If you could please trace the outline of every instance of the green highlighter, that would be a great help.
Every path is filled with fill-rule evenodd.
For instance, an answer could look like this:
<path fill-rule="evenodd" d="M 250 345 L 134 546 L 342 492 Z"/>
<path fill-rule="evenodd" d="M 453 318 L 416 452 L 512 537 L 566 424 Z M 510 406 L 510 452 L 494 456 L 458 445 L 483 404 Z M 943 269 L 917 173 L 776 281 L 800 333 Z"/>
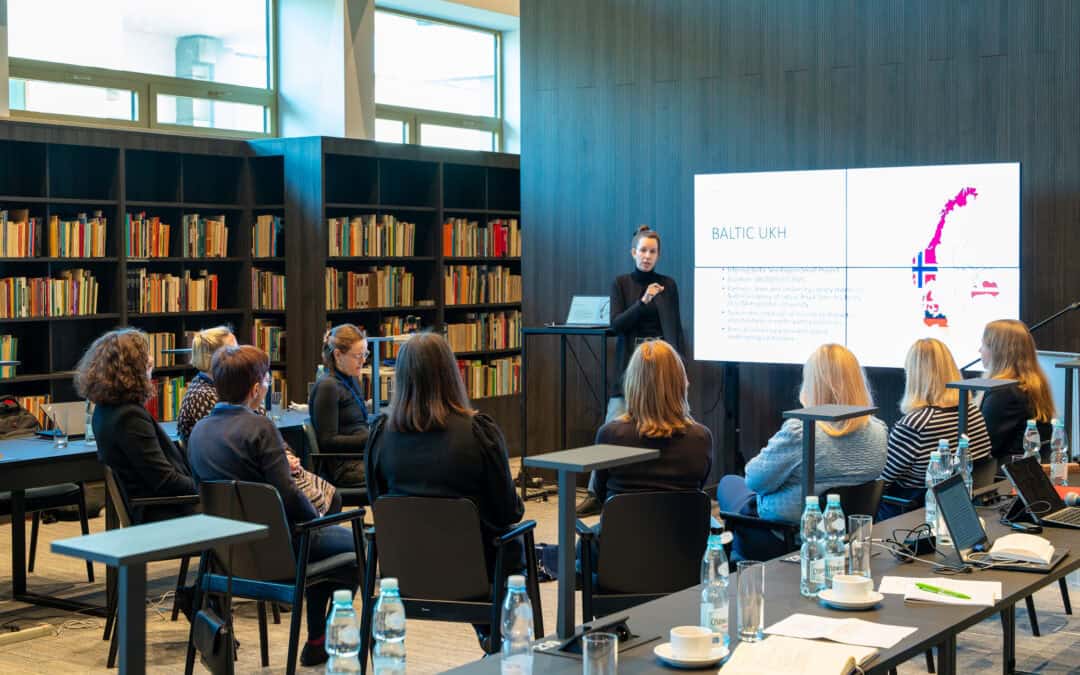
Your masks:
<path fill-rule="evenodd" d="M 972 596 L 962 593 L 920 582 L 916 582 L 916 587 L 924 591 L 928 592 L 966 600 L 970 600 Z"/>

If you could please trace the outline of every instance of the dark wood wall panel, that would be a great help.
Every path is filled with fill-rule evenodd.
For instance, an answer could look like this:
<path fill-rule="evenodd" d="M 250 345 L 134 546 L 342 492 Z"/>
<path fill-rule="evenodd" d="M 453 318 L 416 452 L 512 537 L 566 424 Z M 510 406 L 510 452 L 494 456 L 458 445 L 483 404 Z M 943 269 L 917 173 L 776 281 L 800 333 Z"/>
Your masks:
<path fill-rule="evenodd" d="M 693 335 L 693 173 L 971 162 L 1022 161 L 1022 317 L 1031 322 L 1080 297 L 1080 277 L 1073 262 L 1080 246 L 1080 128 L 1075 111 L 1080 108 L 1080 3 L 1067 0 L 605 0 L 522 0 L 523 98 L 522 201 L 526 254 L 524 274 L 526 323 L 561 320 L 574 293 L 605 294 L 614 275 L 630 270 L 629 238 L 636 223 L 651 223 L 663 234 L 661 269 L 680 285 L 685 331 Z M 796 404 L 799 368 L 742 365 L 737 383 L 742 451 L 753 455 L 779 423 L 779 410 Z M 555 448 L 557 342 L 530 344 L 530 447 L 533 452 Z M 571 443 L 589 442 L 604 404 L 597 380 L 595 346 L 573 343 L 587 380 L 570 357 Z M 725 435 L 722 365 L 691 362 L 692 406 L 720 441 Z M 1041 348 L 1080 350 L 1080 314 L 1046 327 L 1037 337 Z M 885 418 L 894 420 L 903 378 L 895 371 L 874 371 L 870 375 Z M 731 467 L 734 448 L 723 448 L 720 467 Z"/>

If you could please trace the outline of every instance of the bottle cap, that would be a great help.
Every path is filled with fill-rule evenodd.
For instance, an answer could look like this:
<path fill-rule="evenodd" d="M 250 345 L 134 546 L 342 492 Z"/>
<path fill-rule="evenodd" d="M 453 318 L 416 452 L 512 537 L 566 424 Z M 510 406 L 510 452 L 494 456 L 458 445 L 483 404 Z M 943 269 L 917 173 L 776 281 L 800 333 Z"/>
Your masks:
<path fill-rule="evenodd" d="M 1059 427 L 1063 428 L 1063 421 L 1058 419 L 1059 418 L 1053 418 L 1051 421 L 1052 426 L 1055 427 Z"/>
<path fill-rule="evenodd" d="M 837 494 L 827 494 L 827 505 L 840 505 L 840 496 Z"/>
<path fill-rule="evenodd" d="M 1032 428 L 1036 426 L 1036 420 L 1034 419 L 1031 419 L 1027 420 L 1027 426 L 1028 428 Z"/>
<path fill-rule="evenodd" d="M 949 444 L 947 439 L 939 439 L 938 444 L 938 451 L 944 450 L 948 450 Z"/>
<path fill-rule="evenodd" d="M 525 579 L 524 575 L 510 575 L 508 579 L 508 588 L 515 589 L 525 589 Z"/>
<path fill-rule="evenodd" d="M 930 460 L 933 461 L 940 461 L 941 457 L 941 453 L 937 451 L 932 451 L 930 454 Z"/>
<path fill-rule="evenodd" d="M 345 589 L 334 590 L 333 597 L 333 603 L 337 605 L 352 606 L 352 595 L 351 590 Z"/>
<path fill-rule="evenodd" d="M 380 584 L 380 591 L 385 591 L 389 590 L 398 591 L 398 579 L 391 577 L 381 579 Z"/>
<path fill-rule="evenodd" d="M 807 496 L 805 499 L 805 506 L 812 506 L 819 507 L 819 501 L 818 497 L 814 496 Z"/>

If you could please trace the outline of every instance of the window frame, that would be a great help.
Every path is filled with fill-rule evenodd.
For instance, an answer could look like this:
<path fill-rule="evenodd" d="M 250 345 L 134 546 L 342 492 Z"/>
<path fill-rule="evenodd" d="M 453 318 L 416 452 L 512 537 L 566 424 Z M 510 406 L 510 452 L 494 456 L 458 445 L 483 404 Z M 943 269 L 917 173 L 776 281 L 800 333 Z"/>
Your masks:
<path fill-rule="evenodd" d="M 494 39 L 495 91 L 495 114 L 491 116 L 472 115 L 384 104 L 375 101 L 375 118 L 404 122 L 408 131 L 408 144 L 423 145 L 421 126 L 425 123 L 474 130 L 488 131 L 494 134 L 493 152 L 503 152 L 503 129 L 505 109 L 504 103 L 503 36 L 500 30 L 455 21 L 432 16 L 376 6 L 375 11 L 492 34 Z"/>
<path fill-rule="evenodd" d="M 132 91 L 137 95 L 137 120 L 121 120 L 74 114 L 50 113 L 10 109 L 9 114 L 12 119 L 98 127 L 152 130 L 188 135 L 240 138 L 274 138 L 279 130 L 276 51 L 277 43 L 276 8 L 277 0 L 267 0 L 267 23 L 266 27 L 268 88 L 262 88 L 127 71 L 13 57 L 9 58 L 9 79 L 20 79 L 118 89 Z M 267 109 L 268 129 L 262 132 L 192 126 L 157 122 L 157 98 L 158 94 L 260 105 Z"/>

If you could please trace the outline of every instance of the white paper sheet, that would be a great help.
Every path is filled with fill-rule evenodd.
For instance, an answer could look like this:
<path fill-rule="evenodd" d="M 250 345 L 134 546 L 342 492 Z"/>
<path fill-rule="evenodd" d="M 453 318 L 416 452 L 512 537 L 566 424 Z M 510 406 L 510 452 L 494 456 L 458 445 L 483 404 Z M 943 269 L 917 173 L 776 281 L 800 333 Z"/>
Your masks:
<path fill-rule="evenodd" d="M 884 624 L 855 619 L 840 619 L 796 613 L 767 628 L 764 633 L 807 639 L 824 639 L 845 644 L 882 648 L 890 648 L 912 633 L 916 632 L 917 628 Z"/>

